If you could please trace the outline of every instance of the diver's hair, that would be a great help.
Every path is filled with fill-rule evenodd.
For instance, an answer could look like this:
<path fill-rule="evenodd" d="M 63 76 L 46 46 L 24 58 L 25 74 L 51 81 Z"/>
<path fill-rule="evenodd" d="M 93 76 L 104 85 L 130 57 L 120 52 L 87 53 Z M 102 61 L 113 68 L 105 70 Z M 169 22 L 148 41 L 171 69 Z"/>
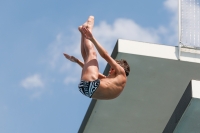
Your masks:
<path fill-rule="evenodd" d="M 126 60 L 122 59 L 120 60 L 115 60 L 122 68 L 123 66 L 124 71 L 125 69 L 126 76 L 128 76 L 130 71 L 130 67 Z"/>

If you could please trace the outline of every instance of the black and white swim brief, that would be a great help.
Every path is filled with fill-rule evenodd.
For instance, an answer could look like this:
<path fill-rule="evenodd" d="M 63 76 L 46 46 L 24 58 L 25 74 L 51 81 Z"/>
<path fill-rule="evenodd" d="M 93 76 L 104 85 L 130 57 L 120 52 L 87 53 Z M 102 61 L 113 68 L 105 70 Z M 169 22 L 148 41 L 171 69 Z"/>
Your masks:
<path fill-rule="evenodd" d="M 90 98 L 91 98 L 94 93 L 99 86 L 100 84 L 100 80 L 98 79 L 94 81 L 85 81 L 81 80 L 78 86 L 79 87 L 79 91 L 86 96 Z"/>

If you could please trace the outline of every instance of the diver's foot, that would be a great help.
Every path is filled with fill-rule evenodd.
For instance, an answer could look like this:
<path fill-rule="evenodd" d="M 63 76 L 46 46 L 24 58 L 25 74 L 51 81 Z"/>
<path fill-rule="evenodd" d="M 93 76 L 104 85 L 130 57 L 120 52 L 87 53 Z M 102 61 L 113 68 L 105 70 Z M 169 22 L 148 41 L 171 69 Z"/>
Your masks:
<path fill-rule="evenodd" d="M 89 16 L 88 20 L 82 25 L 85 27 L 90 31 L 92 31 L 94 24 L 94 16 Z"/>

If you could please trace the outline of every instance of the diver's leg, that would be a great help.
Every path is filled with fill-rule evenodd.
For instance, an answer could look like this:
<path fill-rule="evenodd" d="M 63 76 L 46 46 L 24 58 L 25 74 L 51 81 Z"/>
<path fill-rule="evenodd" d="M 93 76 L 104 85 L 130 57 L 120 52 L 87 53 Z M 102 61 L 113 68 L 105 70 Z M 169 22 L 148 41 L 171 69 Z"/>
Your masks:
<path fill-rule="evenodd" d="M 91 47 L 85 47 L 86 50 L 87 48 L 86 52 L 87 58 L 85 62 L 84 61 L 84 66 L 82 70 L 82 74 L 81 79 L 87 81 L 93 81 L 97 79 L 98 79 L 99 71 L 98 63 L 97 59 L 97 55 L 95 50 L 94 47 L 90 46 Z"/>
<path fill-rule="evenodd" d="M 78 28 L 81 33 L 81 52 L 84 62 L 86 61 L 87 56 L 85 51 L 84 44 L 88 44 L 91 42 L 89 40 L 84 37 L 81 31 L 82 26 L 84 26 L 88 28 L 89 31 L 90 29 L 91 33 L 93 28 L 94 22 L 94 17 L 93 16 L 89 16 L 88 20 L 81 26 L 78 27 Z"/>
<path fill-rule="evenodd" d="M 85 40 L 83 34 L 81 33 L 81 47 L 80 45 L 81 50 L 81 54 L 83 58 L 84 62 L 85 62 L 87 57 L 84 46 Z M 81 30 L 82 26 L 78 26 L 80 27 L 78 28 L 80 32 L 81 32 Z"/>
<path fill-rule="evenodd" d="M 96 52 L 94 48 L 94 46 L 91 41 L 82 36 L 82 44 L 81 48 L 85 50 L 85 53 L 86 57 L 84 61 L 84 66 L 82 72 L 82 76 L 81 78 L 82 80 L 91 81 L 98 79 L 99 69 L 97 60 L 97 56 Z M 87 27 L 88 30 L 92 31 L 92 30 L 94 23 L 94 18 L 93 16 L 89 16 L 88 20 L 82 25 L 86 27 Z M 81 27 L 79 29 L 81 32 Z"/>

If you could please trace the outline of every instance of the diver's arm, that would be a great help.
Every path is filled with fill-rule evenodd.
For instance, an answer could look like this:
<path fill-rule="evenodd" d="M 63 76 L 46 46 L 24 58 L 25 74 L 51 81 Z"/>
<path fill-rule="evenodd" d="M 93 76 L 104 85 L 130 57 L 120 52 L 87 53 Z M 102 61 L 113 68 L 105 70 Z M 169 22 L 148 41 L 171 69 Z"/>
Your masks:
<path fill-rule="evenodd" d="M 67 55 L 69 54 L 64 53 L 64 56 L 69 60 L 76 63 L 82 68 L 84 67 L 84 63 L 75 57 L 73 56 Z M 100 73 L 98 75 L 98 79 L 106 78 L 106 76 Z"/>

